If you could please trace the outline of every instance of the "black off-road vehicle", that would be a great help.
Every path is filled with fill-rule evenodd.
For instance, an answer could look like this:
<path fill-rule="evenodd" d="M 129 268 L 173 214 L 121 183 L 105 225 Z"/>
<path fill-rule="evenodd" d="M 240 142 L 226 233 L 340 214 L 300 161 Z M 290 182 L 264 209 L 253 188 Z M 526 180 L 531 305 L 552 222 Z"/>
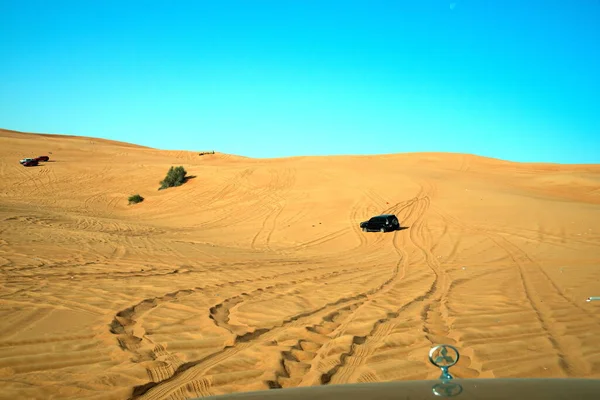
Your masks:
<path fill-rule="evenodd" d="M 383 214 L 381 215 L 373 217 L 367 221 L 361 222 L 360 225 L 361 229 L 366 232 L 371 231 L 388 232 L 397 230 L 401 227 L 398 219 L 395 215 L 391 214 Z"/>

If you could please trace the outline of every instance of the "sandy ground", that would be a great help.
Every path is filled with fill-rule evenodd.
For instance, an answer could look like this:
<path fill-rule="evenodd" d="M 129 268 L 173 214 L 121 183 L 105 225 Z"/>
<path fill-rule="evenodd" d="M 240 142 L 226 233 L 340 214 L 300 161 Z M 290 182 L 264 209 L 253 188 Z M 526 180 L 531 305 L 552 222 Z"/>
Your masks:
<path fill-rule="evenodd" d="M 600 302 L 585 302 L 587 296 L 600 296 L 600 165 L 520 164 L 467 155 L 430 153 L 355 157 L 303 157 L 280 159 L 253 159 L 217 153 L 199 156 L 198 152 L 164 151 L 91 138 L 27 134 L 0 130 L 0 398 L 177 399 L 270 388 L 437 378 L 440 371 L 428 363 L 427 352 L 433 344 L 450 343 L 461 351 L 461 361 L 451 370 L 456 377 L 600 377 Z M 383 212 L 397 214 L 404 229 L 388 233 L 364 233 L 358 223 Z M 194 177 L 180 187 L 157 191 L 169 167 L 181 165 Z M 25 169 L 17 160 L 49 153 L 52 161 Z M 146 201 L 128 206 L 127 197 L 138 192 Z"/>

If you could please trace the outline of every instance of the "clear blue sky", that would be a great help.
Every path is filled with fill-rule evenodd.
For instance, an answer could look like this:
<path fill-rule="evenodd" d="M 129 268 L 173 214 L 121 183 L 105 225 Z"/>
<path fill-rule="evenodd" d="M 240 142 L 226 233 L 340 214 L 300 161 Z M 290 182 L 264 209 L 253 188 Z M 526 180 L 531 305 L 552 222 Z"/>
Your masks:
<path fill-rule="evenodd" d="M 570 163 L 600 163 L 600 0 L 513 0 L 315 1 L 311 0 L 183 1 L 61 1 L 0 0 L 0 127 L 16 130 L 103 137 L 165 149 L 212 150 L 254 157 L 337 154 L 367 154 L 436 151 L 470 153 L 518 161 L 536 161 Z"/>

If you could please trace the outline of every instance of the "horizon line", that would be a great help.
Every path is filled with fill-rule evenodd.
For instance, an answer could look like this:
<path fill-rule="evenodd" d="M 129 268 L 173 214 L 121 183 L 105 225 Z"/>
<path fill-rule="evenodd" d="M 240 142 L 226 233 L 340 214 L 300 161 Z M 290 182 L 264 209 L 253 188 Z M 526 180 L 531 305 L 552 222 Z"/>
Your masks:
<path fill-rule="evenodd" d="M 373 157 L 382 156 L 430 154 L 441 154 L 469 156 L 500 161 L 508 163 L 519 164 L 553 165 L 574 166 L 598 166 L 600 163 L 566 163 L 546 161 L 517 161 L 473 153 L 445 151 L 414 151 L 390 153 L 371 153 L 323 154 L 307 154 L 287 156 L 265 157 L 255 157 L 231 153 L 227 153 L 215 150 L 165 149 L 129 142 L 101 137 L 87 136 L 68 133 L 28 132 L 5 128 L 0 128 L 0 131 L 4 131 L 9 132 L 26 135 L 45 136 L 87 139 L 90 140 L 100 140 L 160 151 L 177 151 L 194 153 L 212 151 L 216 154 L 220 154 L 255 160 L 269 160 L 299 158 L 324 157 Z"/>

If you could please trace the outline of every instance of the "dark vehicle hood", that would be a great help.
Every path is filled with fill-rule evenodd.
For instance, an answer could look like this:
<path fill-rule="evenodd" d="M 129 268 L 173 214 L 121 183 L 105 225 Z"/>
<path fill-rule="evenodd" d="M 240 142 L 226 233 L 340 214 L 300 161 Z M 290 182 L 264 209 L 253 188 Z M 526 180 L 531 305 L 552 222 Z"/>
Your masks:
<path fill-rule="evenodd" d="M 373 399 L 382 400 L 455 398 L 460 400 L 523 399 L 598 399 L 600 395 L 600 379 L 564 378 L 510 378 L 478 379 L 467 379 L 406 381 L 315 386 L 268 390 L 205 397 L 202 399 L 227 400 L 257 400 L 261 399 L 312 400 L 362 400 Z"/>

